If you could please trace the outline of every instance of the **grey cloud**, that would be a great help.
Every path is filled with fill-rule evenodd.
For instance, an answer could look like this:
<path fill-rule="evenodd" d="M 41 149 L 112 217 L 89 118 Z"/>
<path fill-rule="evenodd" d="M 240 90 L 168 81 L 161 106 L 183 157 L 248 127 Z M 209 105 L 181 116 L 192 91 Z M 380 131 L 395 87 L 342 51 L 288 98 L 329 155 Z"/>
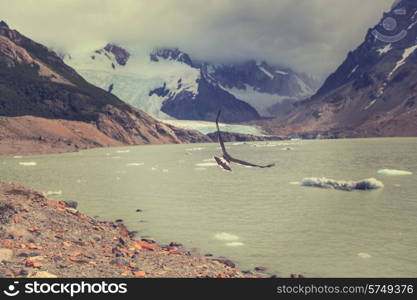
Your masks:
<path fill-rule="evenodd" d="M 190 53 L 193 57 L 220 62 L 253 58 L 272 62 L 324 77 L 339 65 L 349 51 L 357 46 L 362 40 L 368 28 L 378 22 L 383 12 L 389 9 L 393 0 L 254 0 L 76 0 L 30 0 L 8 1 L 2 0 L 0 4 L 1 17 L 13 27 L 30 37 L 49 46 L 69 50 L 76 47 L 99 47 L 109 41 L 125 44 L 134 44 L 148 47 L 167 46 L 176 46 Z"/>

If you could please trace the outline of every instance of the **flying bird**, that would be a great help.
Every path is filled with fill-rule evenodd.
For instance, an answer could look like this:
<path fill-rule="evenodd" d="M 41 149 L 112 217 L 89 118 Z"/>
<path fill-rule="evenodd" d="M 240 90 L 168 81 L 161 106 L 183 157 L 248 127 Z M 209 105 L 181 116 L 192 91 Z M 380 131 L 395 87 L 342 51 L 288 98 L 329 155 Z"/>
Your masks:
<path fill-rule="evenodd" d="M 263 165 L 258 165 L 234 158 L 228 154 L 223 140 L 222 137 L 219 126 L 219 120 L 221 112 L 220 110 L 217 115 L 216 122 L 217 131 L 218 135 L 219 142 L 222 150 L 223 156 L 221 157 L 214 156 L 214 158 L 219 166 L 228 171 L 232 171 L 230 164 L 231 162 L 238 164 L 251 167 L 265 168 L 269 168 L 275 166 L 275 164 Z"/>

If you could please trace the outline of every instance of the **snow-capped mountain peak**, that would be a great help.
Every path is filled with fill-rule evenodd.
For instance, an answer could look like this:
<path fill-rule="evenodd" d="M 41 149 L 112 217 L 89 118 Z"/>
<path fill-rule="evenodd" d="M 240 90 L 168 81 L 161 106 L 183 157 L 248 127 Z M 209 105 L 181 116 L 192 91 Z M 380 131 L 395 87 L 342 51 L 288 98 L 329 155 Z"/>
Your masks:
<path fill-rule="evenodd" d="M 148 52 L 144 49 L 125 48 L 115 44 L 110 43 L 103 48 L 89 52 L 77 53 L 66 56 L 66 62 L 72 66 L 88 80 L 94 84 L 115 94 L 125 101 L 159 118 L 164 119 L 214 120 L 216 113 L 221 108 L 223 112 L 224 120 L 228 122 L 238 122 L 258 119 L 262 116 L 273 116 L 283 102 L 287 108 L 290 103 L 312 95 L 317 87 L 314 80 L 306 75 L 297 73 L 288 68 L 271 65 L 264 61 L 250 60 L 242 63 L 226 64 L 218 64 L 207 62 L 194 62 L 188 54 L 176 48 L 158 48 Z"/>
<path fill-rule="evenodd" d="M 271 65 L 264 61 L 249 60 L 241 63 L 235 64 L 212 65 L 208 64 L 204 65 L 203 71 L 211 81 L 227 92 L 248 103 L 252 106 L 263 116 L 274 116 L 281 106 L 281 104 L 287 107 L 292 102 L 297 101 L 308 97 L 312 95 L 318 87 L 318 81 L 311 77 L 304 74 L 297 73 L 288 68 Z"/>
<path fill-rule="evenodd" d="M 110 60 L 110 54 L 112 54 L 112 58 L 114 58 L 119 65 L 122 66 L 126 65 L 127 62 L 130 56 L 130 53 L 123 48 L 115 44 L 108 43 L 104 48 L 100 50 L 96 50 L 96 53 L 101 54 L 108 56 Z"/>
<path fill-rule="evenodd" d="M 171 60 L 184 63 L 190 66 L 194 65 L 193 64 L 189 55 L 181 51 L 177 48 L 156 48 L 158 49 L 154 49 L 150 55 L 150 59 L 155 62 L 157 62 L 165 60 Z"/>

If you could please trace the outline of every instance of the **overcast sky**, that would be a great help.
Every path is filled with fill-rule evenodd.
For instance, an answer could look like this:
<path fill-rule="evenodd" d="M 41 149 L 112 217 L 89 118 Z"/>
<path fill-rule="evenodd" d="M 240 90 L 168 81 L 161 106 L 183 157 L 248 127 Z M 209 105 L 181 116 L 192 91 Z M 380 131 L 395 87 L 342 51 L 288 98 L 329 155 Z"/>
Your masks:
<path fill-rule="evenodd" d="M 12 1 L 0 0 L 0 16 L 12 27 L 29 37 L 48 46 L 57 47 L 70 51 L 75 47 L 98 48 L 110 41 L 126 44 L 138 44 L 146 47 L 169 46 L 176 46 L 200 59 L 219 61 L 238 60 L 253 58 L 287 66 L 319 76 L 326 76 L 340 64 L 348 52 L 361 43 L 368 28 L 376 24 L 382 16 L 382 12 L 389 9 L 394 0 L 16 0 Z"/>

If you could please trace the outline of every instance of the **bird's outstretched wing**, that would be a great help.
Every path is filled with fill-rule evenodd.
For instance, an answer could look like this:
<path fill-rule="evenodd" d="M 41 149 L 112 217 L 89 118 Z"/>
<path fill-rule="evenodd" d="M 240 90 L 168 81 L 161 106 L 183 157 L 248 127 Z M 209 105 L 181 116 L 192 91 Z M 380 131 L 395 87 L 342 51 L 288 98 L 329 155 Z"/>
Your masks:
<path fill-rule="evenodd" d="M 229 155 L 228 155 L 227 159 L 231 162 L 243 165 L 252 167 L 265 168 L 269 168 L 275 166 L 275 164 L 261 165 L 254 164 L 244 161 L 237 159 L 234 158 Z"/>
<path fill-rule="evenodd" d="M 219 127 L 219 120 L 221 112 L 221 110 L 220 109 L 217 115 L 216 122 L 216 123 L 219 141 L 223 154 L 223 156 L 227 161 L 232 162 L 243 165 L 252 167 L 265 168 L 269 168 L 275 166 L 275 164 L 264 165 L 260 165 L 254 164 L 241 160 L 234 158 L 227 153 L 225 145 L 223 140 L 221 134 Z"/>
<path fill-rule="evenodd" d="M 224 156 L 229 156 L 229 155 L 226 150 L 224 142 L 222 138 L 222 137 L 219 126 L 219 120 L 221 112 L 221 110 L 219 110 L 216 119 L 216 124 L 218 136 L 219 142 Z"/>

